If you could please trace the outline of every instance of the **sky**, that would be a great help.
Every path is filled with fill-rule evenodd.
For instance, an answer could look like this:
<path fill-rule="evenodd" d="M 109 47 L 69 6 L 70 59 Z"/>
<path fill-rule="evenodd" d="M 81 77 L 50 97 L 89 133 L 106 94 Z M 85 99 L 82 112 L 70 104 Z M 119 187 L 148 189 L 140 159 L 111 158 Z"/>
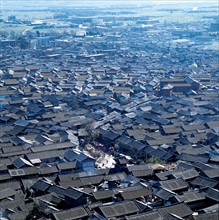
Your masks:
<path fill-rule="evenodd" d="M 123 5 L 141 5 L 152 4 L 157 5 L 170 4 L 181 7 L 180 6 L 180 4 L 192 4 L 196 6 L 200 7 L 200 4 L 205 6 L 212 5 L 212 4 L 217 6 L 219 1 L 219 0 L 0 0 L 0 9 L 3 10 L 8 10 L 24 9 L 21 7 L 29 8 L 33 7 L 35 8 L 52 7 L 72 6 L 91 7 L 97 7 Z"/>

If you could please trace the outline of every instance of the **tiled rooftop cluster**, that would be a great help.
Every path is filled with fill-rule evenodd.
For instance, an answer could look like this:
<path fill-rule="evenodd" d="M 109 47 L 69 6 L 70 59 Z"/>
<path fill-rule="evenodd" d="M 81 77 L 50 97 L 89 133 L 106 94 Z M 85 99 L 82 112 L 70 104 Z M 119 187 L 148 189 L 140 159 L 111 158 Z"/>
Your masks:
<path fill-rule="evenodd" d="M 108 219 L 133 220 L 154 220 L 185 219 L 189 220 L 218 219 L 219 185 L 219 172 L 219 102 L 218 53 L 213 50 L 204 49 L 200 40 L 212 35 L 212 30 L 204 24 L 191 24 L 163 23 L 154 18 L 142 17 L 137 23 L 126 17 L 119 19 L 106 17 L 99 20 L 78 18 L 84 27 L 79 32 L 62 34 L 58 33 L 43 33 L 39 36 L 33 31 L 26 32 L 23 37 L 29 42 L 27 49 L 20 49 L 17 44 L 1 41 L 0 88 L 0 216 L 12 220 L 17 220 L 36 215 L 36 219 L 68 220 L 75 219 L 103 220 Z M 59 15 L 58 20 L 68 19 Z"/>

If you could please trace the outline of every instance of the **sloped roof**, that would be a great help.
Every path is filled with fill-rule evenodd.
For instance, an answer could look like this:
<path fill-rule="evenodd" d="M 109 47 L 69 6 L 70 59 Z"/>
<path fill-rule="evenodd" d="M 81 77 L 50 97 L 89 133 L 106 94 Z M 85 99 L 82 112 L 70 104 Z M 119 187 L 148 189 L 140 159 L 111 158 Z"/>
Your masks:
<path fill-rule="evenodd" d="M 134 140 L 128 137 L 123 135 L 124 136 L 119 137 L 117 140 L 119 143 L 126 144 L 126 145 L 132 142 Z"/>
<path fill-rule="evenodd" d="M 46 192 L 46 191 L 51 185 L 51 184 L 43 180 L 40 180 L 38 181 L 31 186 L 31 188 L 37 191 L 39 191 Z"/>
<path fill-rule="evenodd" d="M 101 206 L 99 208 L 104 216 L 107 218 L 113 217 L 124 216 L 129 214 L 136 213 L 140 210 L 139 209 L 136 204 L 132 201 L 126 201 L 128 202 L 115 203 L 111 205 L 107 205 Z"/>
<path fill-rule="evenodd" d="M 57 168 L 62 171 L 62 170 L 66 170 L 75 169 L 76 167 L 77 161 L 72 161 L 74 162 L 62 163 L 57 164 Z"/>
<path fill-rule="evenodd" d="M 184 161 L 193 162 L 199 162 L 208 163 L 206 162 L 210 159 L 207 157 L 201 156 L 188 154 L 184 153 L 183 153 L 179 155 L 178 158 L 179 159 Z"/>
<path fill-rule="evenodd" d="M 8 188 L 7 189 L 1 190 L 0 191 L 0 200 L 2 200 L 2 199 L 10 197 L 16 195 L 17 193 L 14 189 Z"/>
<path fill-rule="evenodd" d="M 198 169 L 196 170 L 203 170 L 201 171 L 207 170 L 212 168 L 209 164 L 198 162 L 196 162 L 192 165 L 196 168 Z"/>
<path fill-rule="evenodd" d="M 93 185 L 100 184 L 101 182 L 102 180 L 103 182 L 104 176 L 102 175 L 98 175 L 94 176 L 89 176 L 80 178 L 81 181 L 84 186 Z"/>
<path fill-rule="evenodd" d="M 181 195 L 177 195 L 175 196 L 176 198 L 179 202 L 183 202 L 187 203 L 194 202 L 198 201 L 203 200 L 205 199 L 205 195 L 203 193 L 196 191 L 188 191 L 190 192 L 186 192 Z"/>
<path fill-rule="evenodd" d="M 218 185 L 218 181 L 211 179 L 207 177 L 201 176 L 201 175 L 195 178 L 195 179 L 190 182 L 190 184 L 203 187 L 216 187 L 214 186 Z"/>
<path fill-rule="evenodd" d="M 49 175 L 56 173 L 60 172 L 59 171 L 57 167 L 55 166 L 50 166 L 46 167 L 41 167 L 39 170 L 39 175 L 44 175 L 51 174 Z"/>
<path fill-rule="evenodd" d="M 53 158 L 57 158 L 64 155 L 64 151 L 60 150 L 59 151 L 57 150 L 51 150 L 53 151 L 49 151 L 34 153 L 30 153 L 26 154 L 27 157 L 29 161 L 31 161 L 35 159 L 40 159 L 40 160 Z"/>
<path fill-rule="evenodd" d="M 0 183 L 0 190 L 3 190 L 8 188 L 16 190 L 21 189 L 21 185 L 19 181 L 11 181 L 13 182 L 8 182 Z"/>
<path fill-rule="evenodd" d="M 162 188 L 160 188 L 154 192 L 154 195 L 158 196 L 157 197 L 167 201 L 168 200 L 173 197 L 175 196 L 173 195 L 177 195 L 175 193 L 171 191 L 161 187 Z"/>
<path fill-rule="evenodd" d="M 26 127 L 30 124 L 30 122 L 26 120 L 18 119 L 20 120 L 15 121 L 14 124 L 15 125 L 19 126 Z"/>
<path fill-rule="evenodd" d="M 207 213 L 196 215 L 193 216 L 194 220 L 207 220 L 205 219 L 210 220 L 218 220 L 219 212 L 218 210 L 217 212 L 209 213 Z"/>
<path fill-rule="evenodd" d="M 219 168 L 214 168 L 206 170 L 203 171 L 206 176 L 210 178 L 218 178 L 219 176 Z"/>
<path fill-rule="evenodd" d="M 31 150 L 33 153 L 45 151 L 56 150 L 71 148 L 75 147 L 76 145 L 70 142 L 64 142 L 60 143 L 55 143 L 47 145 L 39 146 L 35 146 L 31 148 Z"/>
<path fill-rule="evenodd" d="M 80 154 L 76 156 L 76 160 L 80 162 L 82 162 L 88 159 L 90 160 L 94 160 L 95 159 L 91 156 L 81 152 Z"/>
<path fill-rule="evenodd" d="M 99 200 L 108 198 L 112 198 L 114 195 L 114 191 L 112 190 L 97 190 L 99 191 L 93 192 L 94 199 L 95 198 L 97 200 Z"/>
<path fill-rule="evenodd" d="M 181 178 L 181 177 L 185 180 L 191 179 L 197 177 L 199 174 L 194 168 L 193 169 L 189 169 L 182 171 L 178 171 L 177 173 L 177 171 L 172 173 L 172 175 L 176 178 Z"/>
<path fill-rule="evenodd" d="M 71 161 L 71 162 L 75 160 L 79 153 L 75 152 L 75 151 L 71 149 L 67 151 L 66 151 L 64 155 L 64 158 L 69 161 Z"/>
<path fill-rule="evenodd" d="M 148 213 L 143 213 L 134 215 L 128 216 L 125 217 L 126 220 L 164 220 L 164 218 L 157 212 L 146 212 Z"/>
<path fill-rule="evenodd" d="M 120 136 L 119 134 L 112 131 L 107 131 L 106 133 L 102 134 L 104 137 L 109 139 L 113 141 L 114 140 Z"/>
<path fill-rule="evenodd" d="M 69 197 L 75 200 L 79 199 L 80 197 L 86 194 L 86 193 L 81 191 L 81 190 L 71 187 L 69 187 L 65 192 L 65 196 Z"/>
<path fill-rule="evenodd" d="M 214 189 L 212 188 L 208 188 L 205 192 L 206 197 L 207 197 L 217 202 L 219 202 L 219 190 Z"/>
<path fill-rule="evenodd" d="M 138 186 L 128 187 L 123 189 L 122 188 L 120 193 L 122 197 L 125 200 L 129 200 L 137 198 L 140 198 L 142 196 L 147 196 L 152 194 L 152 193 L 148 188 L 141 185 L 136 185 Z"/>
<path fill-rule="evenodd" d="M 179 204 L 170 205 L 172 206 L 163 207 L 158 209 L 158 213 L 165 219 L 168 219 L 169 214 L 174 214 L 182 218 L 186 217 L 192 214 L 194 212 L 184 203 L 177 203 Z"/>
<path fill-rule="evenodd" d="M 29 166 L 33 167 L 31 166 L 33 166 L 30 162 L 23 158 L 19 157 L 13 161 L 13 165 L 17 168 L 20 168 L 26 165 Z"/>
<path fill-rule="evenodd" d="M 89 215 L 87 211 L 86 212 L 85 208 L 81 207 L 76 207 L 78 208 L 68 209 L 70 210 L 65 210 L 60 212 L 54 213 L 53 214 L 55 220 L 65 220 L 80 219 L 86 217 L 90 216 Z"/>
<path fill-rule="evenodd" d="M 55 193 L 62 198 L 64 198 L 65 192 L 66 189 L 60 186 L 54 185 L 52 186 L 48 189 L 49 194 L 50 193 L 54 192 Z"/>
<path fill-rule="evenodd" d="M 151 169 L 148 169 L 144 170 L 133 170 L 132 172 L 133 176 L 140 177 L 145 177 L 150 175 L 153 174 L 153 170 Z"/>
<path fill-rule="evenodd" d="M 175 191 L 184 189 L 188 188 L 188 184 L 182 179 L 181 178 L 179 179 L 172 179 L 164 181 L 160 181 L 159 183 L 160 183 L 162 187 L 172 191 Z"/>

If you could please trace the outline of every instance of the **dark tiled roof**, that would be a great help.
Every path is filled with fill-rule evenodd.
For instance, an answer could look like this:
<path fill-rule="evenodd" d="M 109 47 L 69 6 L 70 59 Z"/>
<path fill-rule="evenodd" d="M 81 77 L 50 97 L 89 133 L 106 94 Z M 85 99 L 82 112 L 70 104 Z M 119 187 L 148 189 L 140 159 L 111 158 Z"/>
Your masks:
<path fill-rule="evenodd" d="M 84 195 L 86 194 L 78 189 L 71 187 L 69 187 L 65 192 L 65 196 L 69 197 L 75 200 L 79 199 L 79 198 Z"/>
<path fill-rule="evenodd" d="M 65 188 L 71 187 L 78 188 L 84 186 L 84 185 L 81 181 L 80 179 L 76 179 L 78 180 L 74 180 L 62 181 L 60 182 L 59 185 Z"/>
<path fill-rule="evenodd" d="M 133 201 L 128 201 L 126 202 L 116 203 L 111 205 L 107 205 L 99 207 L 101 211 L 106 218 L 116 217 L 123 216 L 130 214 L 138 213 L 139 209 Z"/>
<path fill-rule="evenodd" d="M 177 173 L 177 171 L 172 173 L 172 174 L 175 178 L 179 178 L 181 177 L 185 180 L 191 179 L 196 177 L 200 174 L 194 169 L 189 169 L 182 171 L 178 171 Z"/>
<path fill-rule="evenodd" d="M 192 165 L 198 170 L 203 170 L 201 171 L 207 170 L 213 168 L 209 165 L 204 163 L 198 162 L 196 162 Z"/>
<path fill-rule="evenodd" d="M 77 162 L 75 161 L 67 163 L 61 163 L 57 164 L 57 168 L 62 171 L 65 170 L 75 169 L 76 167 Z"/>
<path fill-rule="evenodd" d="M 140 177 L 145 177 L 150 175 L 153 174 L 153 170 L 151 169 L 148 169 L 144 170 L 133 170 L 132 172 L 133 176 Z"/>
<path fill-rule="evenodd" d="M 160 180 L 167 180 L 168 178 L 168 176 L 170 176 L 172 172 L 170 171 L 166 171 L 164 172 L 160 172 L 155 174 L 158 178 Z"/>
<path fill-rule="evenodd" d="M 196 191 L 188 191 L 190 192 L 186 192 L 181 195 L 177 195 L 175 196 L 176 198 L 179 202 L 183 202 L 187 203 L 201 201 L 199 200 L 203 200 L 205 199 L 205 195 L 203 193 Z"/>
<path fill-rule="evenodd" d="M 189 169 L 195 168 L 194 167 L 191 163 L 187 162 L 185 162 L 181 161 L 177 166 L 177 168 L 184 170 Z"/>
<path fill-rule="evenodd" d="M 169 214 L 174 214 L 182 218 L 186 217 L 192 214 L 194 212 L 184 203 L 178 203 L 180 204 L 170 205 L 172 206 L 163 207 L 158 209 L 159 214 L 165 219 L 168 219 Z"/>
<path fill-rule="evenodd" d="M 126 136 L 122 136 L 116 140 L 118 141 L 118 142 L 122 144 L 126 144 L 126 145 L 132 142 L 134 140 Z"/>
<path fill-rule="evenodd" d="M 163 188 L 165 188 L 169 190 L 174 191 L 180 190 L 188 188 L 188 184 L 182 179 L 170 179 L 172 180 L 161 181 L 159 182 Z"/>
<path fill-rule="evenodd" d="M 180 160 L 191 162 L 199 162 L 208 163 L 206 162 L 210 159 L 208 157 L 200 156 L 193 155 L 184 153 L 183 153 L 179 155 L 178 158 Z"/>
<path fill-rule="evenodd" d="M 139 151 L 144 150 L 142 149 L 146 148 L 146 145 L 141 143 L 142 142 L 134 141 L 136 140 L 133 141 L 128 144 L 129 147 L 135 149 L 133 150 Z"/>
<path fill-rule="evenodd" d="M 143 213 L 135 215 L 133 215 L 125 217 L 126 220 L 163 220 L 164 218 L 157 212 L 149 212 L 147 213 Z"/>
<path fill-rule="evenodd" d="M 80 178 L 81 181 L 84 186 L 94 185 L 99 184 L 103 181 L 104 177 L 105 176 L 99 175 L 101 176 L 96 176 L 84 177 Z"/>
<path fill-rule="evenodd" d="M 218 220 L 219 212 L 218 210 L 217 212 L 209 213 L 207 213 L 196 215 L 193 216 L 194 220 Z"/>
<path fill-rule="evenodd" d="M 15 213 L 9 214 L 9 219 L 12 220 L 21 220 L 26 219 L 27 215 L 28 215 L 28 211 L 20 211 Z"/>
<path fill-rule="evenodd" d="M 5 189 L 10 188 L 14 190 L 16 190 L 21 189 L 21 185 L 19 181 L 12 181 L 14 182 L 10 182 L 0 183 L 0 190 L 4 190 Z"/>
<path fill-rule="evenodd" d="M 196 177 L 195 179 L 190 182 L 190 184 L 197 186 L 206 187 L 216 187 L 214 186 L 218 185 L 219 182 L 215 180 L 205 177 L 201 176 Z"/>
<path fill-rule="evenodd" d="M 204 211 L 206 213 L 218 212 L 219 208 L 219 203 L 217 203 L 217 204 L 209 206 L 201 210 Z"/>
<path fill-rule="evenodd" d="M 41 159 L 39 160 L 54 158 L 59 158 L 59 157 L 64 155 L 64 151 L 60 150 L 59 151 L 55 150 L 53 150 L 51 151 L 42 152 L 34 153 L 26 154 L 27 157 L 30 161 L 34 159 Z"/>
<path fill-rule="evenodd" d="M 94 158 L 92 158 L 92 157 L 87 155 L 83 153 L 80 153 L 76 158 L 77 161 L 82 162 L 89 159 L 90 160 L 94 160 Z"/>
<path fill-rule="evenodd" d="M 1 190 L 0 191 L 0 200 L 2 200 L 2 199 L 10 197 L 15 195 L 18 193 L 16 191 L 10 188 L 5 189 Z"/>
<path fill-rule="evenodd" d="M 217 202 L 219 202 L 219 190 L 214 189 L 212 188 L 208 188 L 205 192 L 206 197 L 207 197 Z"/>
<path fill-rule="evenodd" d="M 58 173 L 59 171 L 57 167 L 56 166 L 52 166 L 50 167 L 46 167 L 40 168 L 39 173 L 39 175 L 51 175 L 55 173 Z"/>
<path fill-rule="evenodd" d="M 38 181 L 30 187 L 36 191 L 39 191 L 46 192 L 46 191 L 51 185 L 51 184 L 43 180 L 40 180 Z"/>
<path fill-rule="evenodd" d="M 144 197 L 152 194 L 152 192 L 147 188 L 143 186 L 139 185 L 140 186 L 128 187 L 124 189 L 121 189 L 122 192 L 120 192 L 121 195 L 124 200 L 131 200 L 136 198 L 140 198 L 141 196 L 145 196 Z"/>
<path fill-rule="evenodd" d="M 51 186 L 48 190 L 49 193 L 53 193 L 52 192 L 56 193 L 59 197 L 64 198 L 65 192 L 66 189 L 62 187 L 54 185 L 55 186 Z"/>
<path fill-rule="evenodd" d="M 86 217 L 90 216 L 89 215 L 87 211 L 82 207 L 78 207 L 76 208 L 75 208 L 59 212 L 53 214 L 55 220 L 65 220 L 76 219 L 80 219 Z"/>
<path fill-rule="evenodd" d="M 95 198 L 97 200 L 105 199 L 108 198 L 112 198 L 114 195 L 114 191 L 112 190 L 101 190 L 103 191 L 97 190 L 99 191 L 93 192 L 94 199 Z"/>
<path fill-rule="evenodd" d="M 149 140 L 145 141 L 149 144 L 147 145 L 154 146 L 159 146 L 165 144 L 172 144 L 176 141 L 171 137 L 167 137 L 169 136 L 165 137 L 164 137 L 160 139 L 153 140 Z"/>
<path fill-rule="evenodd" d="M 159 188 L 159 189 L 154 192 L 154 193 L 157 197 L 167 201 L 168 200 L 173 197 L 175 196 L 173 195 L 177 195 L 175 193 L 169 190 L 163 189 L 164 188 Z"/>
<path fill-rule="evenodd" d="M 69 142 L 64 142 L 62 143 L 55 143 L 53 144 L 40 146 L 32 147 L 31 150 L 33 153 L 42 152 L 44 151 L 57 150 L 71 148 L 75 147 L 75 145 L 73 143 Z"/>
<path fill-rule="evenodd" d="M 219 176 L 219 168 L 214 168 L 206 170 L 203 171 L 206 176 L 210 178 L 218 178 Z"/>
<path fill-rule="evenodd" d="M 104 137 L 109 139 L 113 141 L 114 140 L 120 136 L 120 135 L 112 131 L 108 131 L 104 134 L 103 135 Z"/>

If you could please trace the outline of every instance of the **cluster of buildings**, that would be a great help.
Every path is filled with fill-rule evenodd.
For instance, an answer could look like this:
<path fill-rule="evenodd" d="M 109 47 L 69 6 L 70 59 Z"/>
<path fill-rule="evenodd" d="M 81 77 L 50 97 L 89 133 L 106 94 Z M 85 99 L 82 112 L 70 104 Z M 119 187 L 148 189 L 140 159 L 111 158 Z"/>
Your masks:
<path fill-rule="evenodd" d="M 102 220 L 106 219 L 135 220 L 153 220 L 185 219 L 189 220 L 214 219 L 218 217 L 219 187 L 219 98 L 218 51 L 203 49 L 205 43 L 212 32 L 207 33 L 209 27 L 195 24 L 160 23 L 158 18 L 142 17 L 137 18 L 127 17 L 119 20 L 115 17 L 97 19 L 78 19 L 81 28 L 73 33 L 62 34 L 58 33 L 27 32 L 22 36 L 29 44 L 27 49 L 23 50 L 16 44 L 1 46 L 0 67 L 0 217 L 11 220 L 36 219 L 68 220 L 75 219 Z M 111 156 L 101 160 L 104 152 Z M 69 19 L 60 15 L 58 19 Z"/>

